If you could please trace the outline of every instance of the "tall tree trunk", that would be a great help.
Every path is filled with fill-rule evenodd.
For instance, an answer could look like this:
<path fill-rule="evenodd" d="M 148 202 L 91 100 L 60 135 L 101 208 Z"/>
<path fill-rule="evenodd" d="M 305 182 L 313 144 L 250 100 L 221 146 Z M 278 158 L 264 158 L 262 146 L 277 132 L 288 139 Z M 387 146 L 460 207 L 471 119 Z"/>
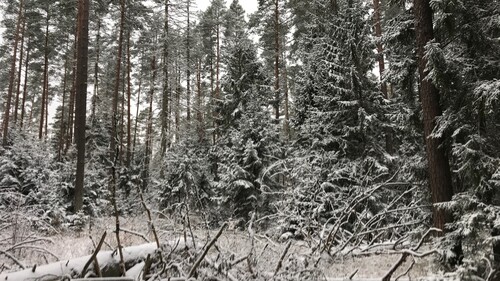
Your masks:
<path fill-rule="evenodd" d="M 76 89 L 76 77 L 77 45 L 77 29 L 75 28 L 74 44 L 73 49 L 72 75 L 72 86 L 70 92 L 69 102 L 68 115 L 68 120 L 67 124 L 68 124 L 66 139 L 66 144 L 65 151 L 67 151 L 71 145 L 73 141 L 74 116 L 75 105 Z"/>
<path fill-rule="evenodd" d="M 433 30 L 432 11 L 428 0 L 414 0 L 414 8 L 416 28 L 416 38 L 418 62 L 418 67 L 420 79 L 420 96 L 423 112 L 424 132 L 428 164 L 429 180 L 429 185 L 433 204 L 451 200 L 453 193 L 452 183 L 449 163 L 444 148 L 440 147 L 443 143 L 443 139 L 430 137 L 435 125 L 436 118 L 442 114 L 439 102 L 439 93 L 437 89 L 426 77 L 428 73 L 426 70 L 427 60 L 425 57 L 425 47 L 428 42 L 433 39 Z M 444 230 L 445 223 L 449 222 L 451 218 L 445 210 L 433 206 L 433 226 Z"/>
<path fill-rule="evenodd" d="M 289 141 L 291 136 L 290 135 L 289 109 L 289 91 L 288 80 L 287 63 L 285 55 L 285 51 L 284 51 L 286 44 L 287 43 L 283 42 L 282 47 L 283 51 L 281 52 L 282 56 L 283 72 L 283 80 L 284 102 L 284 132 L 286 140 Z"/>
<path fill-rule="evenodd" d="M 211 52 L 210 57 L 210 84 L 211 88 L 210 103 L 209 111 L 211 114 L 212 118 L 212 122 L 213 128 L 216 128 L 216 117 L 217 117 L 215 109 L 216 102 L 214 86 L 215 81 L 214 80 L 214 75 L 213 60 L 213 56 Z M 214 145 L 216 141 L 216 134 L 215 129 L 212 134 L 212 139 Z"/>
<path fill-rule="evenodd" d="M 48 134 L 48 124 L 49 106 L 49 81 L 49 74 L 47 70 L 47 76 L 45 80 L 46 86 L 46 92 L 45 109 L 45 113 L 44 132 L 44 137 L 47 138 Z"/>
<path fill-rule="evenodd" d="M 100 38 L 101 22 L 101 18 L 99 14 L 97 16 L 98 21 L 97 24 L 96 46 L 96 60 L 94 64 L 94 85 L 92 101 L 92 109 L 91 114 L 92 118 L 95 118 L 96 111 L 97 99 L 99 88 L 99 72 L 100 50 Z M 93 119 L 92 122 L 94 121 Z"/>
<path fill-rule="evenodd" d="M 48 86 L 47 88 L 48 83 L 47 78 L 48 80 L 48 60 L 49 52 L 48 48 L 49 34 L 49 11 L 47 10 L 46 26 L 45 37 L 44 63 L 43 83 L 43 87 L 41 105 L 41 109 L 39 129 L 39 139 L 43 139 L 44 122 L 46 118 L 45 114 L 47 99 L 48 101 Z"/>
<path fill-rule="evenodd" d="M 131 64 L 130 41 L 130 32 L 128 32 L 127 37 L 127 145 L 126 164 L 128 167 L 130 166 L 132 149 L 131 151 Z"/>
<path fill-rule="evenodd" d="M 203 95 L 201 81 L 201 66 L 202 62 L 200 57 L 197 63 L 197 73 L 196 77 L 197 83 L 197 88 L 196 109 L 197 129 L 199 141 L 200 143 L 203 141 L 204 137 L 203 118 L 203 114 L 202 105 Z"/>
<path fill-rule="evenodd" d="M 169 46 L 168 42 L 169 38 L 169 0 L 165 0 L 165 14 L 164 27 L 163 50 L 163 57 L 164 61 L 163 70 L 164 77 L 163 86 L 162 96 L 161 119 L 161 156 L 163 157 L 166 151 L 167 145 L 168 133 L 169 111 L 169 92 L 170 94 L 169 85 L 169 54 Z"/>
<path fill-rule="evenodd" d="M 125 145 L 125 112 L 126 90 L 126 86 L 127 82 L 126 79 L 127 71 L 127 67 L 124 65 L 122 73 L 122 80 L 121 101 L 119 133 L 120 142 L 119 155 L 119 163 L 122 164 L 124 163 Z M 126 57 L 126 51 L 124 51 L 124 56 L 122 60 L 125 64 L 127 60 Z M 126 48 L 126 46 L 123 47 Z"/>
<path fill-rule="evenodd" d="M 22 97 L 21 106 L 20 128 L 23 129 L 24 122 L 25 116 L 25 106 L 26 102 L 28 74 L 30 57 L 30 52 L 31 50 L 30 45 L 31 41 L 31 37 L 28 37 L 26 60 L 25 61 L 25 73 L 24 78 L 23 93 Z"/>
<path fill-rule="evenodd" d="M 81 210 L 83 206 L 84 178 L 85 156 L 85 147 L 86 139 L 85 135 L 86 119 L 87 90 L 88 68 L 88 34 L 89 0 L 79 0 L 78 10 L 77 39 L 77 53 L 76 90 L 75 135 L 77 150 L 76 181 L 75 182 L 74 209 L 76 213 Z"/>
<path fill-rule="evenodd" d="M 140 100 L 142 85 L 142 72 L 140 72 L 139 75 L 138 89 L 137 102 L 136 109 L 135 122 L 134 129 L 133 146 L 132 159 L 134 159 L 136 150 L 137 131 L 138 129 L 138 121 L 140 105 Z"/>
<path fill-rule="evenodd" d="M 177 142 L 179 141 L 180 125 L 180 98 L 181 90 L 180 77 L 181 75 L 180 64 L 179 60 L 176 60 L 175 64 L 176 70 L 175 85 L 176 83 L 175 100 L 175 141 Z"/>
<path fill-rule="evenodd" d="M 379 68 L 379 74 L 381 82 L 381 93 L 385 99 L 390 99 L 388 92 L 387 85 L 382 79 L 383 74 L 385 70 L 385 66 L 384 51 L 383 46 L 381 41 L 382 35 L 382 18 L 381 14 L 380 0 L 373 0 L 374 12 L 374 19 L 375 35 L 377 39 L 376 41 L 377 53 L 377 57 Z M 393 138 L 393 133 L 389 128 L 385 130 L 385 135 L 386 151 L 390 154 L 394 153 Z"/>
<path fill-rule="evenodd" d="M 34 107 L 35 95 L 31 95 L 30 106 L 30 112 L 28 120 L 28 127 L 31 131 L 31 129 L 33 125 L 33 115 Z"/>
<path fill-rule="evenodd" d="M 61 117 L 61 123 L 58 148 L 58 161 L 62 161 L 62 154 L 64 150 L 64 134 L 66 130 L 65 125 L 65 116 L 66 96 L 67 84 L 68 62 L 68 58 L 66 57 L 64 68 L 63 88 L 62 95 Z"/>
<path fill-rule="evenodd" d="M 15 126 L 17 123 L 18 115 L 19 103 L 20 93 L 21 79 L 23 62 L 24 46 L 24 42 L 26 26 L 26 20 L 23 16 L 23 25 L 21 39 L 21 44 L 20 57 L 18 71 L 17 77 L 18 77 L 17 81 L 17 85 L 15 102 L 14 117 L 14 121 L 13 119 Z"/>
<path fill-rule="evenodd" d="M 186 40 L 186 92 L 187 114 L 186 118 L 188 131 L 190 127 L 191 113 L 191 107 L 190 103 L 191 95 L 191 55 L 190 32 L 190 9 L 191 1 L 187 0 L 187 17 Z"/>
<path fill-rule="evenodd" d="M 146 152 L 142 174 L 143 188 L 142 186 L 143 191 L 146 190 L 149 182 L 149 171 L 150 159 L 152 154 L 151 150 L 152 146 L 152 133 L 153 113 L 152 106 L 153 108 L 154 89 L 156 74 L 156 57 L 157 56 L 153 55 L 151 63 L 152 73 L 152 78 L 149 99 L 149 105 L 148 120 L 146 134 Z"/>
<path fill-rule="evenodd" d="M 14 85 L 16 64 L 18 43 L 19 43 L 19 35 L 24 5 L 23 0 L 20 1 L 19 8 L 14 43 L 14 49 L 11 61 L 9 82 L 6 105 L 5 108 L 4 120 L 3 125 L 3 146 L 7 146 L 8 144 L 9 123 L 11 102 L 12 98 L 12 94 Z"/>
<path fill-rule="evenodd" d="M 216 109 L 217 109 L 221 97 L 220 96 L 220 21 L 219 14 L 219 10 L 217 15 L 216 36 L 216 81 L 215 96 L 214 121 L 215 126 L 214 135 L 214 144 L 216 140 L 217 140 L 219 132 L 218 124 L 219 118 L 220 117 Z"/>
<path fill-rule="evenodd" d="M 279 109 L 280 103 L 280 81 L 279 77 L 280 47 L 280 38 L 279 40 L 280 35 L 279 12 L 279 0 L 275 0 L 275 9 L 274 14 L 275 32 L 274 37 L 275 35 L 275 54 L 274 52 L 275 57 L 274 74 L 275 78 L 274 85 L 274 91 L 275 95 L 274 99 L 275 115 L 276 122 L 279 123 L 280 113 Z"/>
<path fill-rule="evenodd" d="M 373 0 L 374 13 L 373 18 L 374 16 L 374 21 L 375 33 L 376 39 L 377 57 L 379 68 L 380 79 L 382 80 L 382 76 L 385 70 L 384 53 L 383 45 L 381 41 L 382 31 L 382 27 L 381 23 L 382 19 L 381 14 L 380 0 Z M 387 84 L 381 80 L 381 91 L 384 98 L 388 98 Z"/>
<path fill-rule="evenodd" d="M 121 67 L 122 52 L 123 38 L 125 19 L 125 0 L 120 0 L 120 13 L 121 11 L 120 21 L 118 47 L 115 83 L 112 107 L 112 123 L 110 135 L 111 140 L 110 143 L 110 158 L 113 163 L 117 154 L 117 142 L 118 123 L 117 125 L 118 117 L 118 104 L 120 83 Z"/>
<path fill-rule="evenodd" d="M 220 97 L 220 25 L 219 20 L 220 22 L 219 15 L 218 14 L 216 29 L 216 81 L 215 96 L 217 101 L 217 103 Z"/>

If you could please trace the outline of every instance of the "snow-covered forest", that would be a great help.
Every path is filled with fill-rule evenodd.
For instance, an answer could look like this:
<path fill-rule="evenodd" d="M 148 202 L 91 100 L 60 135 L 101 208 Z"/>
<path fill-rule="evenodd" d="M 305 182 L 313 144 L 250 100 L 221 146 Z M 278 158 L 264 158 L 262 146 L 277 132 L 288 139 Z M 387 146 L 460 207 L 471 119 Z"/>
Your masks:
<path fill-rule="evenodd" d="M 500 281 L 500 1 L 494 0 L 259 0 L 257 11 L 248 15 L 237 0 L 212 0 L 204 11 L 197 8 L 194 0 L 9 0 L 0 2 L 0 94 L 1 126 L 0 167 L 0 280 L 60 280 L 96 276 L 126 276 L 132 280 L 317 280 L 372 278 L 384 280 L 434 276 L 472 280 Z M 62 244 L 73 245 L 65 253 Z"/>

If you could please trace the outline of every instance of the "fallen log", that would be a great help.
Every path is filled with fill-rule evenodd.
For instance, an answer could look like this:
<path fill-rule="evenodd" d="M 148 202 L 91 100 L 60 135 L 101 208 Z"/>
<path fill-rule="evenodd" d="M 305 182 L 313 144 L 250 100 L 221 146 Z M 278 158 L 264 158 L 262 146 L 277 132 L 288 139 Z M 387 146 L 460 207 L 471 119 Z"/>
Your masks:
<path fill-rule="evenodd" d="M 71 281 L 135 281 L 135 279 L 134 278 L 126 277 L 110 277 L 106 278 L 87 278 L 71 279 Z"/>
<path fill-rule="evenodd" d="M 65 261 L 61 261 L 49 264 L 26 269 L 21 271 L 9 273 L 4 273 L 0 274 L 0 281 L 7 280 L 32 280 L 41 279 L 47 276 L 67 276 L 76 277 L 85 276 L 86 272 L 82 274 L 85 264 L 91 259 L 92 255 L 81 257 Z M 157 245 L 154 243 L 148 243 L 150 244 L 145 244 L 123 248 L 123 256 L 126 268 L 129 269 L 135 265 L 141 260 L 145 260 L 148 255 L 155 256 L 154 254 L 157 249 Z M 116 251 L 104 251 L 97 254 L 96 257 L 103 277 L 107 277 L 120 276 L 120 258 L 116 253 Z M 91 267 L 88 269 L 94 271 Z"/>

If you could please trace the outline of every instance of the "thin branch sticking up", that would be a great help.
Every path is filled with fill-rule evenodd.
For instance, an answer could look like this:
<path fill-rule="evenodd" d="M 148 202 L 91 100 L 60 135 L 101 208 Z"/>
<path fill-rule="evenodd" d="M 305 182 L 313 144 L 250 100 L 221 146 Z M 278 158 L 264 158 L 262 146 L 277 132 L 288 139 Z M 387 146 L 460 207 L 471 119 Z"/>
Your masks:
<path fill-rule="evenodd" d="M 125 233 L 131 234 L 139 237 L 143 239 L 145 242 L 150 243 L 151 243 L 150 241 L 144 234 L 127 229 L 123 228 L 121 228 L 121 232 L 122 231 Z"/>
<path fill-rule="evenodd" d="M 96 261 L 96 257 L 100 250 L 104 242 L 104 240 L 107 234 L 108 233 L 104 232 L 95 250 L 90 258 L 86 263 L 83 268 L 81 273 L 81 277 L 84 277 L 85 273 L 92 262 Z"/>
<path fill-rule="evenodd" d="M 406 260 L 409 256 L 416 257 L 424 257 L 433 254 L 438 251 L 434 249 L 423 253 L 417 253 L 418 249 L 422 246 L 426 238 L 433 232 L 441 232 L 442 230 L 435 228 L 430 228 L 422 237 L 418 243 L 418 244 L 413 247 L 409 249 L 405 249 L 397 251 L 397 252 L 402 254 L 399 259 L 391 268 L 385 275 L 382 279 L 382 281 L 389 281 L 394 273 Z M 414 266 L 411 265 L 408 270 L 408 271 Z M 398 276 L 399 279 L 402 276 Z"/>
<path fill-rule="evenodd" d="M 275 277 L 281 268 L 283 261 L 288 252 L 289 249 L 291 245 L 291 241 L 289 241 L 286 246 L 284 250 L 276 267 L 274 274 Z"/>
<path fill-rule="evenodd" d="M 9 253 L 4 251 L 0 250 L 0 254 L 2 254 L 6 256 L 6 257 L 10 259 L 20 267 L 23 269 L 25 269 L 26 268 L 22 262 L 21 262 L 15 257 Z"/>
<path fill-rule="evenodd" d="M 205 248 L 201 255 L 200 256 L 194 264 L 190 270 L 187 276 L 187 279 L 193 277 L 196 271 L 196 270 L 203 260 L 206 255 L 210 249 L 215 243 L 225 229 L 228 225 L 228 224 L 226 221 L 219 230 L 217 234 L 216 235 Z"/>

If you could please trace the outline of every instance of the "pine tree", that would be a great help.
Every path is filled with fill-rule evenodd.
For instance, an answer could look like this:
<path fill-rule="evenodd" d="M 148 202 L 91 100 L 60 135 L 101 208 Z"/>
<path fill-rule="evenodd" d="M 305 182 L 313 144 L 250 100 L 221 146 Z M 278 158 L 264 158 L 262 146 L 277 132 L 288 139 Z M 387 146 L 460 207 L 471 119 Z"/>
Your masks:
<path fill-rule="evenodd" d="M 392 172 L 390 162 L 386 155 L 382 128 L 387 127 L 384 113 L 383 98 L 377 89 L 374 78 L 370 75 L 374 61 L 373 51 L 374 45 L 371 36 L 371 24 L 368 20 L 368 11 L 361 1 L 347 0 L 343 1 L 312 1 L 308 3 L 310 11 L 308 25 L 304 26 L 303 33 L 297 34 L 300 39 L 298 49 L 299 58 L 303 63 L 298 84 L 294 125 L 298 139 L 294 144 L 294 151 L 289 161 L 292 168 L 289 181 L 293 183 L 291 190 L 278 205 L 289 212 L 288 223 L 294 227 L 314 229 L 331 217 L 337 217 L 342 228 L 354 234 L 362 223 L 367 225 L 370 220 L 351 221 L 339 214 L 345 207 L 338 202 L 351 202 L 378 184 Z M 363 208 L 356 209 L 356 213 L 360 214 L 364 212 L 374 214 L 394 198 L 404 198 L 399 192 L 383 191 L 373 194 L 374 200 L 369 200 Z M 396 221 L 398 216 L 386 216 L 387 221 Z"/>
<path fill-rule="evenodd" d="M 207 64 L 210 70 L 211 107 L 212 119 L 214 127 L 212 135 L 212 141 L 215 143 L 218 134 L 217 121 L 219 117 L 218 113 L 213 109 L 215 109 L 220 98 L 220 84 L 221 62 L 221 49 L 223 26 L 222 26 L 226 8 L 225 1 L 223 0 L 212 0 L 210 5 L 207 9 L 201 16 L 200 21 L 200 25 L 203 32 L 203 45 L 208 54 L 207 59 Z"/>
<path fill-rule="evenodd" d="M 220 137 L 216 145 L 215 159 L 221 162 L 221 167 L 217 172 L 221 180 L 217 184 L 221 189 L 222 196 L 226 198 L 225 202 L 234 216 L 248 221 L 251 217 L 250 212 L 258 211 L 263 214 L 270 210 L 268 200 L 262 191 L 269 189 L 276 189 L 279 185 L 274 178 L 264 174 L 279 155 L 278 135 L 271 121 L 271 116 L 266 109 L 268 105 L 266 96 L 271 93 L 262 86 L 269 82 L 265 77 L 262 64 L 258 60 L 255 46 L 249 38 L 243 10 L 238 0 L 234 0 L 226 14 L 225 40 L 222 59 L 226 72 L 222 85 L 221 101 L 217 111 L 220 115 L 219 123 Z"/>
<path fill-rule="evenodd" d="M 123 48 L 123 39 L 124 35 L 125 23 L 126 5 L 125 0 L 120 0 L 120 19 L 118 43 L 117 50 L 115 78 L 112 107 L 112 123 L 110 133 L 111 138 L 110 149 L 110 159 L 114 164 L 115 158 L 119 156 L 117 143 L 119 130 L 118 123 L 119 114 L 118 116 L 119 91 L 121 78 L 121 71 Z"/>
<path fill-rule="evenodd" d="M 416 38 L 418 65 L 420 88 L 420 97 L 422 105 L 424 132 L 429 173 L 429 184 L 432 197 L 432 203 L 437 203 L 450 201 L 453 194 L 453 190 L 450 167 L 446 153 L 442 147 L 443 139 L 439 137 L 432 136 L 435 126 L 436 118 L 442 115 L 442 111 L 439 101 L 439 91 L 432 82 L 427 79 L 428 72 L 427 67 L 427 60 L 425 54 L 425 46 L 434 38 L 433 31 L 432 10 L 428 0 L 416 0 L 414 5 Z M 446 211 L 435 206 L 433 209 L 433 222 L 434 226 L 440 229 L 444 229 L 445 223 L 449 222 L 450 218 Z"/>
<path fill-rule="evenodd" d="M 273 77 L 273 85 L 274 93 L 269 99 L 270 103 L 273 108 L 273 113 L 276 124 L 279 124 L 282 115 L 284 118 L 283 127 L 286 139 L 290 138 L 289 124 L 290 114 L 289 102 L 290 102 L 288 83 L 288 73 L 287 69 L 288 59 L 287 55 L 288 47 L 288 34 L 291 27 L 290 24 L 291 21 L 289 17 L 290 9 L 294 5 L 288 1 L 272 0 L 266 0 L 264 1 L 259 1 L 259 6 L 257 12 L 251 16 L 250 25 L 259 36 L 260 46 L 263 50 L 261 57 L 263 58 L 269 76 Z"/>
<path fill-rule="evenodd" d="M 9 124 L 11 105 L 12 98 L 15 78 L 15 73 L 17 54 L 19 35 L 23 14 L 24 5 L 23 4 L 23 0 L 21 0 L 19 4 L 18 12 L 14 42 L 13 53 L 11 60 L 10 72 L 9 77 L 9 83 L 7 95 L 7 100 L 5 110 L 3 125 L 3 146 L 7 146 L 8 144 Z"/>
<path fill-rule="evenodd" d="M 74 205 L 74 211 L 77 212 L 81 210 L 83 206 L 84 180 L 85 172 L 85 157 L 86 135 L 87 82 L 88 70 L 88 42 L 89 4 L 89 0 L 80 0 L 78 7 L 78 17 L 77 32 L 78 36 L 77 49 L 78 58 L 77 62 L 76 83 L 77 87 L 76 92 L 75 137 L 77 148 L 77 161 L 75 186 Z"/>

